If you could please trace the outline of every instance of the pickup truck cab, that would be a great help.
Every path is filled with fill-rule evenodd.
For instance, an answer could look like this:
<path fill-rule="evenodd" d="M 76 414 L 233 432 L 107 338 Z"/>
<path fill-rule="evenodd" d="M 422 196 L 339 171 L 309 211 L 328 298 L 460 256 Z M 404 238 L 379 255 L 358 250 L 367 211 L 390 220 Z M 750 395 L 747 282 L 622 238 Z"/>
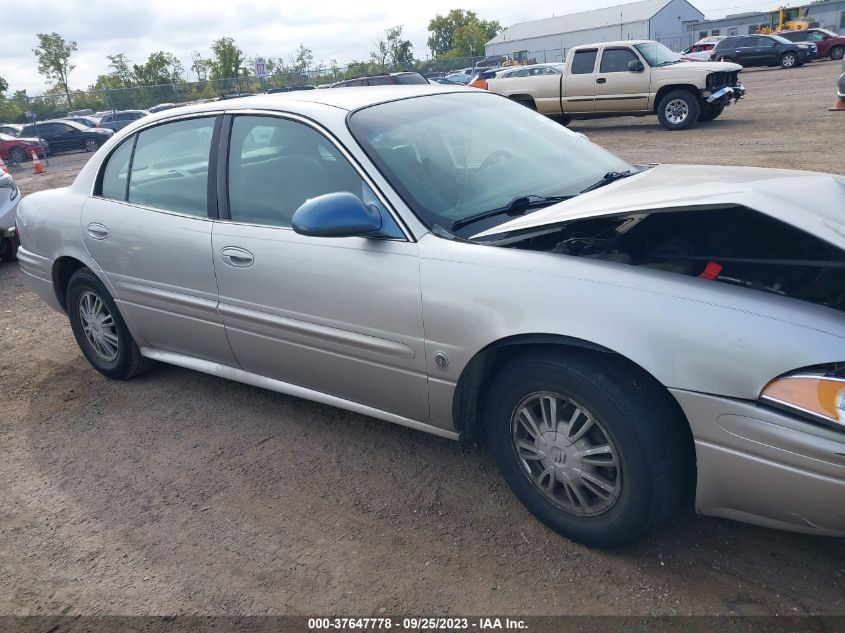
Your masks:
<path fill-rule="evenodd" d="M 737 78 L 742 66 L 733 63 L 687 62 L 659 42 L 644 40 L 628 40 L 573 47 L 568 53 L 564 64 L 542 64 L 543 71 L 516 76 L 499 75 L 487 80 L 488 90 L 508 97 L 543 114 L 555 117 L 565 124 L 573 118 L 630 115 L 641 116 L 656 114 L 661 125 L 668 130 L 686 129 L 698 122 L 713 120 L 721 114 L 725 106 L 743 96 L 745 90 Z"/>

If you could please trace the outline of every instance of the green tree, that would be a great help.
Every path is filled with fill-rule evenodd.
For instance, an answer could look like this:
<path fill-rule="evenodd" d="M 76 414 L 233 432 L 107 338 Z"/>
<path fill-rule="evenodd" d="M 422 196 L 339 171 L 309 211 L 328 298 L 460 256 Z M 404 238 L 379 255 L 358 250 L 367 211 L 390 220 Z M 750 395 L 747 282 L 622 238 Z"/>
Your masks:
<path fill-rule="evenodd" d="M 373 63 L 384 66 L 389 55 L 389 46 L 386 37 L 382 34 L 378 34 L 372 41 L 374 48 L 370 53 L 370 58 Z"/>
<path fill-rule="evenodd" d="M 213 42 L 211 47 L 212 53 L 210 79 L 221 79 L 236 78 L 244 60 L 244 53 L 236 44 L 233 38 L 229 37 L 223 37 Z"/>
<path fill-rule="evenodd" d="M 2 77 L 0 77 L 0 99 L 4 99 L 5 97 L 5 93 L 8 89 L 8 82 Z"/>
<path fill-rule="evenodd" d="M 38 62 L 38 71 L 50 81 L 54 81 L 62 90 L 67 99 L 68 107 L 72 107 L 68 78 L 69 73 L 76 67 L 70 63 L 71 54 L 79 49 L 75 41 L 66 42 L 62 36 L 54 32 L 48 34 L 38 33 L 39 46 L 33 50 Z"/>
<path fill-rule="evenodd" d="M 114 55 L 108 55 L 107 58 L 109 61 L 108 67 L 112 69 L 111 76 L 117 79 L 119 87 L 130 87 L 137 81 L 132 68 L 130 65 L 131 61 L 122 52 Z"/>
<path fill-rule="evenodd" d="M 458 9 L 454 9 L 444 16 L 438 14 L 429 22 L 428 29 L 430 35 L 427 42 L 428 46 L 434 57 L 458 57 L 482 54 L 484 49 L 483 44 L 497 34 L 502 28 L 499 22 L 495 20 L 481 20 L 475 12 Z"/>
<path fill-rule="evenodd" d="M 133 72 L 134 77 L 138 84 L 144 86 L 151 86 L 165 84 L 170 84 L 180 82 L 183 71 L 181 63 L 173 54 L 163 51 L 159 51 L 151 54 L 146 63 L 139 65 L 134 65 Z"/>
<path fill-rule="evenodd" d="M 206 58 L 200 53 L 197 51 L 193 51 L 191 57 L 192 61 L 191 65 L 191 69 L 196 75 L 198 81 L 206 81 L 212 71 L 212 61 Z"/>
<path fill-rule="evenodd" d="M 390 59 L 394 64 L 408 64 L 413 62 L 412 43 L 408 40 L 403 38 L 404 25 L 399 25 L 390 28 L 385 31 L 385 35 Z"/>
<path fill-rule="evenodd" d="M 308 75 L 309 70 L 313 64 L 313 52 L 301 43 L 297 50 L 289 55 L 289 72 L 295 75 L 298 81 L 304 81 Z"/>

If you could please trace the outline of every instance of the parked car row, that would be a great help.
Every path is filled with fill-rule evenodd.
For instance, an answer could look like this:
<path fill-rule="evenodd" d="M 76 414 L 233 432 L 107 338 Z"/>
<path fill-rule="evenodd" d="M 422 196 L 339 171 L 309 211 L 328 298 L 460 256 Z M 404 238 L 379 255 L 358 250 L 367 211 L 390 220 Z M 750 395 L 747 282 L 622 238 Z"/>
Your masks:
<path fill-rule="evenodd" d="M 842 59 L 845 54 L 845 37 L 823 28 L 812 28 L 803 30 L 787 31 L 774 34 L 752 34 L 740 36 L 712 36 L 702 39 L 681 52 L 683 58 L 693 61 L 734 61 L 745 66 L 780 66 L 786 68 L 797 67 L 815 59 L 828 58 L 835 60 Z"/>

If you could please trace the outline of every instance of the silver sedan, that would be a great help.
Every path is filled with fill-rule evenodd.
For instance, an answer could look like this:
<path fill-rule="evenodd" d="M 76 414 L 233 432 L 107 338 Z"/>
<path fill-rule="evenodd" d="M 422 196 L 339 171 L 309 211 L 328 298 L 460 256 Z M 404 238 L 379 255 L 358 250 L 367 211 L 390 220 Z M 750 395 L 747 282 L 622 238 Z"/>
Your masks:
<path fill-rule="evenodd" d="M 18 212 L 21 266 L 37 294 L 66 315 L 85 358 L 107 378 L 126 379 L 161 361 L 331 405 L 465 442 L 486 442 L 516 496 L 544 523 L 570 538 L 597 547 L 614 547 L 636 539 L 673 513 L 692 491 L 698 512 L 801 532 L 845 536 L 845 180 L 834 175 L 761 169 L 628 164 L 547 118 L 486 91 L 442 86 L 396 86 L 269 95 L 169 110 L 137 121 L 105 143 L 69 187 L 26 196 Z"/>

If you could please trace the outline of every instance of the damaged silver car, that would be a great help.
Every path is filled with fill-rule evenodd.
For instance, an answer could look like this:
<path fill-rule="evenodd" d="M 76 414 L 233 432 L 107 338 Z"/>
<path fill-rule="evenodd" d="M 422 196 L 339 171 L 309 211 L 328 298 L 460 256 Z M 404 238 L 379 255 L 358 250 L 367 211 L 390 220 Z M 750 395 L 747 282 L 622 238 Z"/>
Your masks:
<path fill-rule="evenodd" d="M 845 179 L 831 175 L 767 169 L 631 165 L 541 115 L 488 92 L 441 86 L 399 86 L 261 96 L 176 109 L 141 119 L 107 141 L 70 187 L 31 195 L 19 205 L 20 263 L 37 293 L 66 315 L 84 356 L 106 377 L 127 380 L 157 360 L 324 403 L 450 438 L 487 444 L 515 495 L 544 523 L 575 541 L 606 548 L 631 542 L 670 516 L 691 492 L 698 512 L 801 532 L 844 536 L 845 528 Z"/>

